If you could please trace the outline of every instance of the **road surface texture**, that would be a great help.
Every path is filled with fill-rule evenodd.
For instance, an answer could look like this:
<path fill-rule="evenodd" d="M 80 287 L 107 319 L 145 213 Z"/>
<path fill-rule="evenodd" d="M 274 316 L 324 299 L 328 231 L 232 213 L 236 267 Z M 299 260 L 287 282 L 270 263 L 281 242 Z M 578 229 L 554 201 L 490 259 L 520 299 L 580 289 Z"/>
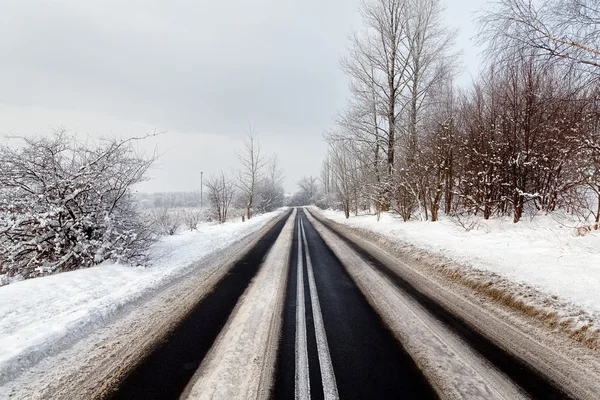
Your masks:
<path fill-rule="evenodd" d="M 21 398 L 206 399 L 521 399 L 600 399 L 600 356 L 592 354 L 590 363 L 563 351 L 568 345 L 549 346 L 543 337 L 482 306 L 464 294 L 456 292 L 358 236 L 308 210 L 294 209 L 271 223 L 252 238 L 247 238 L 228 255 L 203 269 L 202 273 L 157 294 L 151 311 L 142 303 L 139 310 L 146 320 L 131 319 L 131 328 L 114 331 L 122 336 L 107 342 L 105 352 L 95 349 L 84 367 L 79 365 L 51 377 L 42 388 Z M 85 343 L 72 350 L 85 351 Z"/>
<path fill-rule="evenodd" d="M 282 340 L 275 392 L 275 398 L 287 399 L 302 398 L 343 398 L 378 399 L 393 398 L 422 399 L 435 398 L 433 391 L 413 361 L 403 349 L 367 301 L 342 265 L 300 211 L 295 235 L 288 281 Z"/>

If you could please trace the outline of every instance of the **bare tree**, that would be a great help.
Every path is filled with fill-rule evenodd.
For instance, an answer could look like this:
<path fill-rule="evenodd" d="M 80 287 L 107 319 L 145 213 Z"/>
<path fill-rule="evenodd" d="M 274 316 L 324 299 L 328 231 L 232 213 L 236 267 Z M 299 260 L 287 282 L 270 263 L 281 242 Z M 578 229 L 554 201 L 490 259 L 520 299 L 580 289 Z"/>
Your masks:
<path fill-rule="evenodd" d="M 567 188 L 568 193 L 566 198 L 572 210 L 577 213 L 583 213 L 583 217 L 587 220 L 591 216 L 594 222 L 593 229 L 600 229 L 600 95 L 596 89 L 592 89 L 589 95 L 589 101 L 585 103 L 588 109 L 584 113 L 583 121 L 584 125 L 583 134 L 570 139 L 576 143 L 577 151 L 576 158 L 574 158 L 574 169 L 576 176 L 574 180 L 579 185 L 569 185 Z"/>
<path fill-rule="evenodd" d="M 333 169 L 333 165 L 330 153 L 332 151 L 328 151 L 326 158 L 322 162 L 319 180 L 322 188 L 321 195 L 317 202 L 315 204 L 321 208 L 329 208 L 334 206 L 337 200 L 334 191 L 336 180 Z M 329 146 L 335 145 L 336 141 L 333 141 Z"/>
<path fill-rule="evenodd" d="M 332 189 L 332 180 L 333 182 L 332 173 L 332 164 L 330 156 L 328 152 L 325 159 L 322 162 L 320 174 L 319 180 L 320 179 L 324 194 L 327 196 L 331 193 Z"/>
<path fill-rule="evenodd" d="M 269 212 L 284 205 L 283 171 L 280 167 L 278 157 L 274 154 L 270 159 L 266 166 L 266 171 L 260 179 L 258 185 L 256 197 L 259 211 L 264 212 Z"/>
<path fill-rule="evenodd" d="M 457 54 L 450 51 L 454 43 L 455 32 L 448 30 L 442 23 L 442 14 L 443 10 L 440 0 L 411 0 L 404 16 L 406 20 L 406 33 L 409 43 L 407 48 L 408 54 L 408 60 L 406 68 L 407 82 L 408 82 L 406 90 L 409 101 L 407 107 L 408 116 L 406 126 L 407 156 L 412 157 L 416 153 L 418 144 L 417 131 L 418 126 L 423 116 L 423 110 L 433 102 L 431 96 L 436 88 L 449 83 L 455 75 Z"/>
<path fill-rule="evenodd" d="M 235 187 L 232 181 L 227 177 L 222 170 L 219 175 L 210 177 L 205 184 L 208 190 L 208 196 L 211 202 L 215 216 L 220 223 L 226 222 L 228 213 L 235 191 Z"/>
<path fill-rule="evenodd" d="M 372 0 L 362 4 L 361 12 L 366 28 L 361 35 L 356 34 L 351 38 L 350 54 L 343 62 L 344 71 L 351 79 L 351 90 L 356 99 L 354 109 L 345 120 L 353 123 L 356 132 L 363 132 L 370 137 L 375 158 L 376 175 L 382 179 L 382 196 L 385 200 L 381 206 L 385 209 L 389 208 L 389 188 L 387 184 L 393 172 L 395 160 L 398 120 L 404 108 L 402 93 L 406 88 L 408 83 L 406 76 L 409 61 L 406 13 L 410 5 L 404 0 Z M 379 176 L 379 150 L 385 153 L 385 177 Z"/>
<path fill-rule="evenodd" d="M 424 138 L 425 145 L 421 153 L 423 169 L 421 173 L 423 189 L 425 194 L 425 203 L 429 204 L 431 219 L 434 222 L 438 220 L 442 199 L 446 196 L 444 210 L 450 214 L 454 179 L 453 174 L 454 151 L 457 146 L 457 110 L 454 103 L 455 97 L 452 86 L 443 86 L 435 93 L 438 100 L 434 106 L 429 108 L 424 127 Z"/>
<path fill-rule="evenodd" d="M 333 142 L 329 148 L 329 156 L 331 160 L 332 171 L 335 177 L 335 182 L 334 186 L 339 200 L 341 201 L 346 218 L 349 218 L 351 210 L 354 209 L 356 215 L 358 210 L 358 175 L 357 159 L 350 146 L 350 142 Z"/>
<path fill-rule="evenodd" d="M 238 158 L 242 165 L 236 173 L 237 186 L 246 198 L 246 205 L 247 217 L 249 220 L 252 216 L 252 209 L 255 197 L 257 185 L 260 179 L 260 175 L 265 165 L 265 161 L 261 151 L 260 143 L 256 135 L 253 127 L 250 127 L 246 133 L 246 137 L 242 150 L 236 153 Z"/>
<path fill-rule="evenodd" d="M 190 231 L 196 230 L 201 218 L 201 211 L 199 210 L 189 209 L 191 210 L 185 210 L 182 214 L 182 218 L 186 225 L 188 229 L 192 230 Z"/>
<path fill-rule="evenodd" d="M 600 8 L 596 2 L 587 0 L 556 0 L 544 1 L 522 0 L 498 0 L 493 3 L 491 8 L 480 16 L 480 37 L 482 42 L 489 43 L 489 53 L 495 60 L 499 57 L 508 58 L 525 50 L 544 58 L 549 58 L 565 63 L 570 68 L 577 68 L 586 73 L 593 79 L 597 79 L 600 75 Z"/>
<path fill-rule="evenodd" d="M 182 219 L 180 214 L 176 211 L 170 211 L 168 208 L 164 207 L 162 208 L 158 208 L 151 211 L 149 217 L 150 228 L 158 235 L 166 235 L 171 236 L 176 234 L 178 230 L 181 225 Z"/>
<path fill-rule="evenodd" d="M 429 178 L 428 174 L 432 171 L 422 153 L 427 150 L 421 148 L 420 143 L 426 139 L 424 133 L 428 130 L 422 125 L 428 108 L 434 107 L 439 100 L 439 96 L 433 96 L 437 89 L 449 84 L 455 75 L 457 55 L 449 50 L 453 47 L 455 33 L 447 29 L 442 22 L 442 14 L 443 10 L 440 0 L 413 0 L 408 2 L 408 6 L 405 14 L 406 22 L 406 34 L 408 38 L 408 59 L 406 75 L 407 84 L 405 95 L 407 99 L 406 112 L 402 121 L 404 126 L 402 139 L 398 141 L 402 157 L 397 168 L 407 172 L 401 175 L 405 181 L 399 183 L 411 189 L 409 193 L 414 193 L 420 217 L 425 220 L 429 219 L 430 203 L 427 194 L 427 182 Z"/>
<path fill-rule="evenodd" d="M 107 138 L 97 142 L 81 143 L 63 130 L 48 136 L 33 138 L 17 138 L 21 145 L 17 147 L 0 146 L 0 258 L 0 273 L 10 275 L 20 275 L 26 278 L 92 266 L 108 259 L 140 261 L 151 240 L 137 210 L 132 192 L 133 185 L 145 180 L 146 172 L 156 158 L 156 154 L 148 157 L 138 153 L 133 145 L 136 139 L 120 140 Z"/>

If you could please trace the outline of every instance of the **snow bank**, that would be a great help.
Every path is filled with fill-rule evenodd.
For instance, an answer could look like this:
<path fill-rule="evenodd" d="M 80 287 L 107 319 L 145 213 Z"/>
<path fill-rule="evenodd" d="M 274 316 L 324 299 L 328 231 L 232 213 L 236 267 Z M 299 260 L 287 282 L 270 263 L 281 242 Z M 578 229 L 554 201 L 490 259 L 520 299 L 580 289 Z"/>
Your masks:
<path fill-rule="evenodd" d="M 490 282 L 497 282 L 493 277 L 514 283 L 519 295 L 526 298 L 532 295 L 522 291 L 528 288 L 544 293 L 553 305 L 561 305 L 563 309 L 556 311 L 576 325 L 586 324 L 591 327 L 600 328 L 600 232 L 594 231 L 584 236 L 575 236 L 575 222 L 562 215 L 542 215 L 515 224 L 507 217 L 478 222 L 469 232 L 449 218 L 436 222 L 409 221 L 405 222 L 391 214 L 382 214 L 379 223 L 373 215 L 365 215 L 346 219 L 341 211 L 318 211 L 326 218 L 348 226 L 378 233 L 392 240 L 407 243 L 416 248 L 454 262 L 466 274 L 476 271 L 483 271 L 482 279 L 491 279 Z M 575 309 L 583 310 L 590 315 L 578 315 Z M 589 320 L 591 314 L 595 322 Z"/>
<path fill-rule="evenodd" d="M 0 384 L 14 375 L 26 365 L 30 365 L 75 338 L 79 338 L 96 327 L 101 326 L 125 305 L 137 300 L 190 271 L 198 260 L 225 249 L 244 236 L 258 230 L 283 211 L 277 211 L 256 217 L 246 222 L 237 222 L 218 225 L 200 224 L 198 230 L 164 238 L 153 246 L 151 253 L 153 264 L 150 268 L 134 267 L 106 263 L 96 267 L 17 282 L 0 288 Z"/>

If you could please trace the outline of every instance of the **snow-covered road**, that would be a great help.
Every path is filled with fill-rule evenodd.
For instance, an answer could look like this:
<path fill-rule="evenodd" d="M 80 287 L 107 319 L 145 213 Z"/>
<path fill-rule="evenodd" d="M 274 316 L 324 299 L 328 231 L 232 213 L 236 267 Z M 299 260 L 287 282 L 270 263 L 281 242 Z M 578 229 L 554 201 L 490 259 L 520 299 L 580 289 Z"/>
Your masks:
<path fill-rule="evenodd" d="M 218 257 L 228 253 L 234 244 L 243 243 L 284 212 L 280 211 L 258 216 L 248 221 L 213 225 L 200 225 L 198 230 L 165 237 L 152 248 L 153 265 L 147 268 L 110 264 L 105 264 L 92 268 L 18 282 L 0 288 L 0 397 L 3 397 L 7 383 L 25 372 L 41 360 L 58 353 L 80 339 L 105 326 L 121 313 L 155 295 L 160 290 L 182 279 L 192 272 L 207 266 Z"/>
<path fill-rule="evenodd" d="M 497 399 L 544 398 L 570 398 L 593 399 L 600 391 L 600 359 L 598 352 L 503 307 L 485 302 L 465 286 L 430 273 L 415 261 L 406 262 L 348 227 L 328 221 L 315 211 L 302 210 L 266 217 L 232 241 L 221 245 L 220 256 L 205 257 L 201 263 L 181 268 L 181 272 L 151 295 L 133 301 L 135 312 L 123 313 L 81 339 L 13 374 L 0 389 L 0 397 L 31 399 L 159 398 L 172 399 L 320 398 Z M 196 257 L 179 254 L 192 247 L 164 244 L 164 257 Z M 217 239 L 224 243 L 233 233 L 225 234 Z M 173 240 L 194 243 L 184 237 Z M 180 247 L 169 256 L 167 250 Z"/>
<path fill-rule="evenodd" d="M 477 298 L 451 291 L 449 287 L 433 280 L 365 240 L 352 234 L 350 230 L 345 230 L 344 235 L 352 240 L 352 246 L 341 240 L 321 223 L 309 215 L 311 222 L 341 262 L 373 306 L 435 387 L 442 398 L 496 398 L 513 399 L 531 396 L 535 398 L 553 398 L 563 390 L 575 398 L 593 398 L 600 390 L 600 360 L 596 352 L 576 343 L 553 342 L 538 329 L 515 324 L 515 317 L 509 319 L 498 309 L 482 309 Z M 574 354 L 582 354 L 579 360 Z"/>
<path fill-rule="evenodd" d="M 443 399 L 462 399 L 579 398 L 593 398 L 599 390 L 600 365 L 592 350 L 579 346 L 578 350 L 570 353 L 579 344 L 551 346 L 542 333 L 534 328 L 528 331 L 503 315 L 495 315 L 472 299 L 441 285 L 358 237 L 353 237 L 351 245 L 308 213 L 299 212 L 290 260 L 278 367 L 272 394 L 276 398 L 383 398 L 387 397 L 428 398 L 434 393 Z M 264 315 L 265 297 L 258 287 L 271 287 L 269 301 L 274 302 L 280 297 L 288 265 L 277 267 L 266 261 L 260 273 L 248 289 L 197 376 L 197 380 L 186 398 L 202 398 L 210 393 L 210 398 L 264 398 L 264 388 L 258 391 L 259 383 L 265 382 L 264 373 L 273 367 L 261 362 L 265 350 L 275 347 L 271 334 L 255 335 L 251 333 L 274 326 L 272 321 L 279 321 L 279 305 Z M 393 347 L 393 342 L 399 342 L 417 368 Z M 569 356 L 586 352 L 589 357 L 585 360 Z M 418 384 L 421 373 L 431 389 Z M 252 319 L 253 310 L 261 316 Z M 385 338 L 389 331 L 394 337 Z M 259 348 L 253 353 L 247 350 Z"/>

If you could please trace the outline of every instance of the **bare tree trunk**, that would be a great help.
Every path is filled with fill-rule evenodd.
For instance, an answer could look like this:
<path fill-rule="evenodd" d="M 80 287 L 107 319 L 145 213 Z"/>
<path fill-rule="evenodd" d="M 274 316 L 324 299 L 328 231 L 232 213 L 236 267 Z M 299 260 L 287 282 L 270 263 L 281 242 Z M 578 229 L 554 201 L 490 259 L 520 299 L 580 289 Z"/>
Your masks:
<path fill-rule="evenodd" d="M 594 227 L 596 230 L 599 229 L 600 217 L 600 185 L 598 188 L 598 199 L 597 210 L 595 220 L 595 225 Z"/>
<path fill-rule="evenodd" d="M 254 195 L 254 190 L 251 191 L 251 192 L 247 206 L 247 219 L 250 220 L 253 201 Z"/>
<path fill-rule="evenodd" d="M 444 196 L 445 202 L 444 212 L 447 214 L 450 214 L 452 209 L 453 191 L 453 151 L 450 147 L 448 158 L 446 162 L 445 185 L 445 192 Z"/>

